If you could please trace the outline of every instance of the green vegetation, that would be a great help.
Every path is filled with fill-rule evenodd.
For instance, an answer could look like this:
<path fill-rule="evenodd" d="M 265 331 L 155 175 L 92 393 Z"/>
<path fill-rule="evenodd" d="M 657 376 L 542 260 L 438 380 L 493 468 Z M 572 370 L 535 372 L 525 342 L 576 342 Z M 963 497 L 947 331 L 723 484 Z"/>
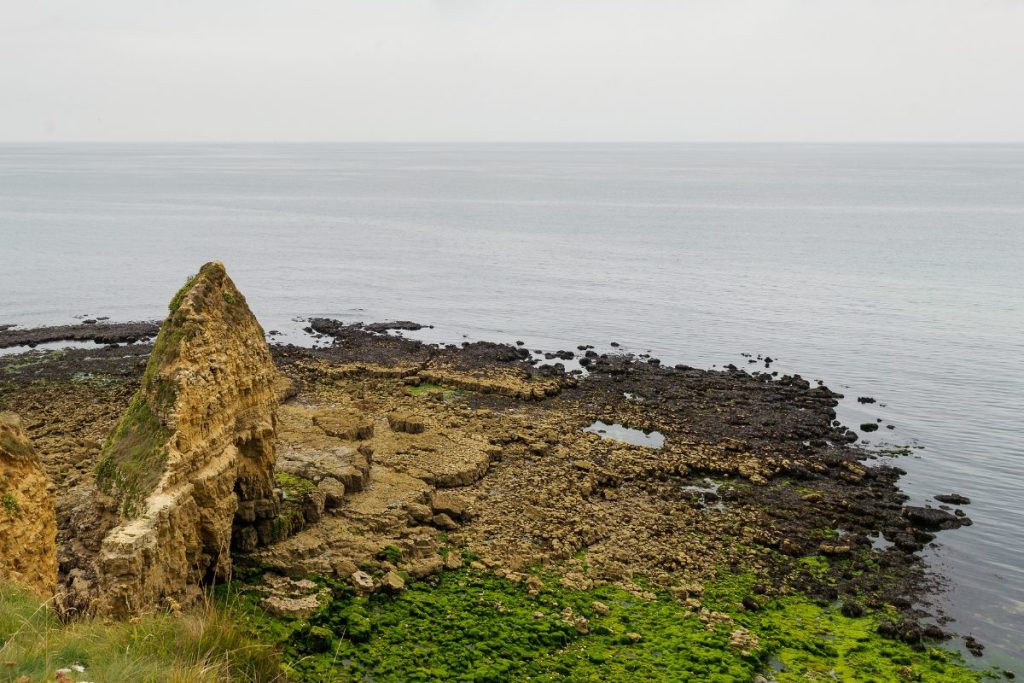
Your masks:
<path fill-rule="evenodd" d="M 6 432 L 0 433 L 0 449 L 8 453 L 17 458 L 29 458 L 32 454 L 32 449 L 29 443 L 16 439 L 13 433 L 4 431 Z"/>
<path fill-rule="evenodd" d="M 229 305 L 233 305 L 237 299 L 230 293 L 224 292 L 222 296 L 224 301 Z"/>
<path fill-rule="evenodd" d="M 185 283 L 176 293 L 172 298 L 168 306 L 170 314 L 173 316 L 178 310 L 185 296 L 196 283 L 196 276 L 190 274 L 187 278 Z"/>
<path fill-rule="evenodd" d="M 564 590 L 553 576 L 544 576 L 545 590 L 533 598 L 523 586 L 480 571 L 464 570 L 443 573 L 429 581 L 414 581 L 399 595 L 374 594 L 368 598 L 354 595 L 346 584 L 323 579 L 334 598 L 307 620 L 271 619 L 258 606 L 260 592 L 243 590 L 236 596 L 248 630 L 281 647 L 290 677 L 298 680 L 493 681 L 525 680 L 542 681 L 750 681 L 758 672 L 772 670 L 778 682 L 816 680 L 976 682 L 980 675 L 964 667 L 953 653 L 934 648 L 919 653 L 904 643 L 886 639 L 875 633 L 881 614 L 850 618 L 798 595 L 772 600 L 753 611 L 742 608 L 742 598 L 750 596 L 756 578 L 748 574 L 726 575 L 708 587 L 702 600 L 705 612 L 691 610 L 666 593 L 648 601 L 618 588 L 605 586 L 586 591 Z"/>
<path fill-rule="evenodd" d="M 53 350 L 37 350 L 31 351 L 12 357 L 4 358 L 0 365 L 5 373 L 14 373 L 33 366 L 57 361 L 66 354 L 65 349 L 57 349 Z"/>
<path fill-rule="evenodd" d="M 389 545 L 378 553 L 378 559 L 390 562 L 391 564 L 396 565 L 400 564 L 403 559 L 402 551 L 397 547 L 393 545 Z"/>
<path fill-rule="evenodd" d="M 15 497 L 9 492 L 5 492 L 1 498 L 0 496 L 0 504 L 11 517 L 16 517 L 20 516 L 21 509 L 19 504 Z"/>
<path fill-rule="evenodd" d="M 65 625 L 45 603 L 17 588 L 0 584 L 0 681 L 54 681 L 58 669 L 82 666 L 85 672 L 72 674 L 72 680 L 103 682 L 122 681 L 192 683 L 224 681 L 248 681 L 258 683 L 282 680 L 277 656 L 273 649 L 254 641 L 240 630 L 230 608 L 206 606 L 177 616 L 167 613 L 144 616 L 130 623 L 84 620 Z"/>
<path fill-rule="evenodd" d="M 306 499 L 317 487 L 310 481 L 285 472 L 275 472 L 275 483 L 283 490 L 284 498 L 277 517 L 273 521 L 273 526 L 271 530 L 271 539 L 278 540 L 286 538 L 304 527 L 306 522 L 304 509 Z"/>
<path fill-rule="evenodd" d="M 119 496 L 122 514 L 132 518 L 140 512 L 139 505 L 159 481 L 167 454 L 166 444 L 172 433 L 150 409 L 140 392 L 132 400 L 125 414 L 104 445 L 96 471 L 97 485 L 102 492 Z"/>
<path fill-rule="evenodd" d="M 446 400 L 458 395 L 459 391 L 445 386 L 429 382 L 421 382 L 420 384 L 412 386 L 408 386 L 406 390 L 409 395 L 416 396 L 421 396 L 433 394 L 440 394 Z"/>
<path fill-rule="evenodd" d="M 188 278 L 184 286 L 175 294 L 169 305 L 170 314 L 161 327 L 142 378 L 140 389 L 133 398 L 124 416 L 104 444 L 96 472 L 97 484 L 101 491 L 118 496 L 123 516 L 133 517 L 141 512 L 140 505 L 159 481 L 167 455 L 166 444 L 172 433 L 162 417 L 172 409 L 178 395 L 174 383 L 160 375 L 160 370 L 177 355 L 180 344 L 194 335 L 194 330 L 184 323 L 178 313 L 182 300 L 198 280 L 194 276 Z M 154 402 L 151 406 L 146 397 L 151 397 Z"/>
<path fill-rule="evenodd" d="M 285 494 L 285 500 L 294 501 L 301 501 L 317 487 L 310 481 L 289 473 L 281 472 L 275 472 L 275 481 Z"/>

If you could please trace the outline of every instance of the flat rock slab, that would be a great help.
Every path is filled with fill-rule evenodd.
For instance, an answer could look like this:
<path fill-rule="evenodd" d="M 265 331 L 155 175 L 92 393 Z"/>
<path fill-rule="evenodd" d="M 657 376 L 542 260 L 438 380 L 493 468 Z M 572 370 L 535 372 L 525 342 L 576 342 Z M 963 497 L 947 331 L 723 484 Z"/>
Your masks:
<path fill-rule="evenodd" d="M 467 486 L 481 479 L 487 473 L 491 459 L 491 447 L 483 438 L 456 430 L 429 430 L 416 435 L 396 431 L 374 440 L 374 461 L 421 479 L 434 486 L 444 488 Z"/>
<path fill-rule="evenodd" d="M 92 341 L 100 344 L 123 343 L 134 342 L 155 337 L 160 329 L 159 322 L 129 322 L 112 324 L 100 323 L 44 327 L 23 329 L 12 326 L 0 326 L 7 329 L 0 329 L 0 349 L 19 346 L 34 346 L 38 344 L 61 341 Z"/>
<path fill-rule="evenodd" d="M 411 504 L 424 502 L 429 499 L 431 487 L 422 479 L 375 464 L 371 469 L 368 486 L 365 490 L 348 496 L 342 514 L 353 514 L 363 517 L 374 517 L 399 515 L 404 519 L 406 515 L 405 510 Z"/>
<path fill-rule="evenodd" d="M 374 434 L 374 424 L 359 412 L 348 410 L 338 410 L 329 412 L 313 415 L 313 423 L 327 435 L 339 439 L 351 441 L 362 441 L 371 438 Z"/>
<path fill-rule="evenodd" d="M 322 414 L 316 408 L 298 405 L 287 405 L 280 408 L 278 414 L 278 455 L 277 470 L 300 477 L 318 485 L 326 480 L 333 479 L 344 485 L 345 491 L 352 492 L 365 488 L 370 469 L 369 450 L 364 452 L 336 437 L 330 436 L 316 423 Z"/>

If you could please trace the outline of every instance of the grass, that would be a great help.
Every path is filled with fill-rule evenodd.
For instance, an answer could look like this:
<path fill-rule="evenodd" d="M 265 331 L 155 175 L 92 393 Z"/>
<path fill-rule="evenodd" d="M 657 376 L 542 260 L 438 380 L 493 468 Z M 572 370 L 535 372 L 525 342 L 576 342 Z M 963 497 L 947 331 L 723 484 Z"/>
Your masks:
<path fill-rule="evenodd" d="M 177 399 L 177 392 L 172 382 L 160 375 L 161 368 L 171 362 L 177 354 L 181 343 L 195 333 L 178 315 L 182 300 L 197 282 L 196 276 L 190 276 L 183 287 L 175 294 L 169 305 L 169 315 L 161 326 L 141 381 L 141 387 L 132 400 L 125 414 L 104 444 L 96 471 L 97 484 L 101 491 L 118 497 L 122 514 L 129 518 L 137 516 L 141 511 L 141 504 L 159 481 L 167 453 L 165 446 L 172 433 L 164 421 Z M 152 397 L 152 406 L 146 397 Z"/>
<path fill-rule="evenodd" d="M 9 516 L 14 517 L 19 517 L 21 510 L 18 502 L 12 493 L 6 491 L 0 499 L 0 503 Z"/>
<path fill-rule="evenodd" d="M 104 445 L 96 471 L 97 484 L 101 491 L 119 497 L 122 513 L 127 517 L 135 517 L 140 511 L 140 504 L 158 483 L 162 472 L 162 467 L 167 455 L 166 444 L 172 433 L 152 411 L 140 392 L 132 399 L 127 411 Z"/>
<path fill-rule="evenodd" d="M 81 665 L 85 672 L 70 674 L 72 681 L 114 682 L 121 681 L 156 683 L 202 683 L 228 681 L 260 683 L 284 680 L 274 648 L 256 642 L 240 630 L 230 608 L 209 603 L 179 616 L 167 613 L 144 616 L 130 622 L 106 622 L 99 620 L 83 620 L 64 625 L 46 603 L 13 586 L 0 584 L 0 682 L 28 681 L 53 681 L 58 670 Z"/>
<path fill-rule="evenodd" d="M 0 450 L 3 450 L 17 458 L 29 458 L 32 454 L 32 450 L 31 445 L 27 442 L 16 439 L 13 433 L 6 431 L 0 434 Z"/>
<path fill-rule="evenodd" d="M 186 278 L 186 281 L 182 287 L 178 290 L 169 303 L 168 308 L 171 315 L 174 315 L 178 310 L 185 296 L 196 283 L 196 275 L 191 275 Z"/>

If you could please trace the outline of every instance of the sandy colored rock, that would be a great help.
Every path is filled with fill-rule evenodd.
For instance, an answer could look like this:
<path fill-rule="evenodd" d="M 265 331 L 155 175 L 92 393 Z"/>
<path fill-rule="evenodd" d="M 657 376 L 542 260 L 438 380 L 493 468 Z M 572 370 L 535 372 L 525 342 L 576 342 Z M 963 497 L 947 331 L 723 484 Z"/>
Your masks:
<path fill-rule="evenodd" d="M 366 449 L 360 449 L 331 434 L 322 426 L 331 415 L 337 416 L 337 411 L 332 409 L 324 410 L 316 406 L 297 404 L 280 407 L 278 414 L 278 452 L 277 471 L 287 473 L 307 480 L 317 486 L 325 481 L 333 480 L 342 484 L 345 492 L 361 491 L 366 486 L 371 464 Z M 336 507 L 341 501 L 332 501 L 332 507 Z M 367 432 L 372 435 L 372 425 Z"/>
<path fill-rule="evenodd" d="M 183 601 L 195 595 L 199 583 L 212 576 L 226 578 L 230 572 L 232 543 L 265 543 L 273 539 L 277 504 L 273 491 L 274 443 L 277 374 L 264 337 L 263 331 L 220 263 L 207 263 L 171 301 L 170 314 L 162 325 L 138 393 L 105 445 L 96 472 L 98 488 L 116 499 L 121 520 L 104 538 L 97 564 L 98 588 L 93 605 L 98 612 L 118 615 L 135 613 L 159 604 L 166 598 Z M 245 515 L 237 515 L 241 503 L 245 504 Z"/>
<path fill-rule="evenodd" d="M 274 595 L 261 599 L 260 606 L 273 616 L 285 616 L 303 619 L 313 614 L 320 605 L 316 595 L 311 595 L 300 597 L 289 597 Z"/>
<path fill-rule="evenodd" d="M 431 523 L 436 527 L 442 530 L 451 531 L 457 529 L 458 525 L 449 515 L 442 513 L 434 516 Z"/>
<path fill-rule="evenodd" d="M 435 513 L 440 514 L 444 514 L 456 520 L 464 520 L 469 518 L 469 502 L 465 497 L 450 491 L 436 491 L 431 498 L 431 504 Z"/>
<path fill-rule="evenodd" d="M 398 592 L 405 589 L 405 581 L 396 571 L 391 570 L 382 578 L 382 587 L 389 592 Z"/>
<path fill-rule="evenodd" d="M 485 372 L 468 372 L 454 368 L 439 367 L 421 371 L 418 376 L 424 381 L 440 385 L 487 394 L 495 394 L 525 400 L 542 400 L 547 397 L 557 395 L 562 390 L 562 383 L 557 379 L 536 379 L 525 371 L 514 369 Z"/>
<path fill-rule="evenodd" d="M 56 535 L 57 531 L 53 487 L 43 470 L 18 417 L 11 413 L 0 413 L 0 581 L 12 581 L 45 598 L 52 596 L 56 587 L 57 578 Z"/>
<path fill-rule="evenodd" d="M 356 441 L 369 439 L 374 433 L 374 425 L 359 413 L 348 411 L 334 411 L 315 415 L 312 421 L 329 436 L 344 440 Z"/>
<path fill-rule="evenodd" d="M 404 432 L 410 434 L 421 434 L 425 429 L 425 423 L 422 417 L 408 412 L 395 412 L 388 415 L 387 419 L 390 426 L 395 432 Z"/>
<path fill-rule="evenodd" d="M 360 592 L 372 592 L 375 588 L 372 577 L 364 571 L 356 571 L 350 576 L 353 587 Z"/>

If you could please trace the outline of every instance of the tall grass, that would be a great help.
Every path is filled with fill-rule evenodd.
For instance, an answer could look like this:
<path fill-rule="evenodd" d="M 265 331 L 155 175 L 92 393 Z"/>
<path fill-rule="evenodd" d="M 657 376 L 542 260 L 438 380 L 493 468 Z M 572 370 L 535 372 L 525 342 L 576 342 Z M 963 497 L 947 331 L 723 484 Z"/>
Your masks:
<path fill-rule="evenodd" d="M 21 589 L 8 584 L 0 584 L 0 682 L 31 681 L 54 681 L 58 670 L 80 665 L 86 671 L 69 673 L 70 680 L 97 683 L 137 682 L 142 683 L 201 683 L 227 681 L 259 683 L 282 681 L 278 657 L 272 647 L 254 642 L 236 625 L 230 607 L 218 606 L 209 601 L 193 610 L 177 615 L 167 613 L 150 615 L 124 622 L 89 619 L 64 624 L 48 605 Z"/>

